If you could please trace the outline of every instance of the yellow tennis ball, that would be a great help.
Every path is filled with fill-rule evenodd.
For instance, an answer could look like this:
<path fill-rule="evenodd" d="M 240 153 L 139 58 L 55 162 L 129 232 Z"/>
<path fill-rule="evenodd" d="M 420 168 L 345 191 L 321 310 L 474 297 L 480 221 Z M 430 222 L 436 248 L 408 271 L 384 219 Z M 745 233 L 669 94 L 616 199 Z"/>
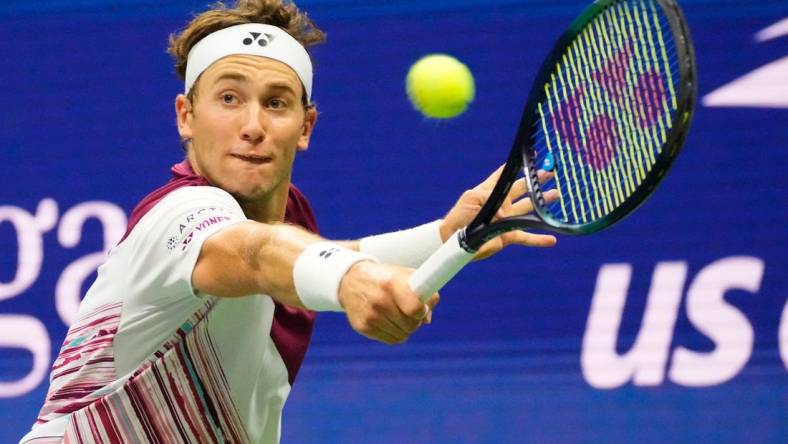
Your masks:
<path fill-rule="evenodd" d="M 440 119 L 446 119 L 455 117 L 463 113 L 474 99 L 475 95 L 475 86 L 473 76 L 467 66 L 452 56 L 441 54 L 432 54 L 424 57 L 417 61 L 409 70 L 406 80 L 406 88 L 408 96 L 415 108 L 428 117 Z"/>

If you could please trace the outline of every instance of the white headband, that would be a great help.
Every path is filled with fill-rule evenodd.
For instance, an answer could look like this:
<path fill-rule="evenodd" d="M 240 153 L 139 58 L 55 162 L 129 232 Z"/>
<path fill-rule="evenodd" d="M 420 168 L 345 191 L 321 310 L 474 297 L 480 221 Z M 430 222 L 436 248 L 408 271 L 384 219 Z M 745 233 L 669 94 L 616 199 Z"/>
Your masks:
<path fill-rule="evenodd" d="M 304 47 L 296 40 L 281 28 L 271 25 L 256 23 L 249 23 L 229 27 L 215 32 L 205 37 L 192 47 L 188 55 L 185 79 L 185 90 L 187 95 L 197 79 L 207 68 L 220 59 L 232 55 L 251 55 L 265 57 L 280 61 L 293 69 L 300 79 L 305 89 L 308 101 L 311 102 L 313 72 L 310 58 Z"/>

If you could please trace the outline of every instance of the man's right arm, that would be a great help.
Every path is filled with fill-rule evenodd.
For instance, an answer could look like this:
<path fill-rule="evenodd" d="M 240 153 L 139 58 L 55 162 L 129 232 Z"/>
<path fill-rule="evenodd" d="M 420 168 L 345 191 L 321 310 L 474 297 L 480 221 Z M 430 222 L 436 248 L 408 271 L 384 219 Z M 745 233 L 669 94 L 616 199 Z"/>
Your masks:
<path fill-rule="evenodd" d="M 280 224 L 271 225 L 248 221 L 228 226 L 207 238 L 203 244 L 192 274 L 192 285 L 195 290 L 221 297 L 238 297 L 256 294 L 265 294 L 286 305 L 305 307 L 297 293 L 293 273 L 297 260 L 308 246 L 325 240 L 295 226 Z M 360 261 L 351 266 L 339 282 L 339 301 L 346 313 L 351 326 L 362 335 L 389 344 L 404 342 L 428 317 L 429 310 L 408 287 L 407 280 L 412 271 L 406 268 L 367 261 Z M 437 295 L 428 302 L 429 307 L 434 307 L 438 300 Z"/>

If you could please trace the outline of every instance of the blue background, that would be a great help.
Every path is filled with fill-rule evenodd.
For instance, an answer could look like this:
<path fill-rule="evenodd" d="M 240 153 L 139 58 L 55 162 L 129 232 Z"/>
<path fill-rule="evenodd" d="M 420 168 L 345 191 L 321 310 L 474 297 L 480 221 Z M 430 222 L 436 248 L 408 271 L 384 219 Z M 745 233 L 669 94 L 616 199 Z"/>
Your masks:
<path fill-rule="evenodd" d="M 283 442 L 399 443 L 520 442 L 785 442 L 788 431 L 788 373 L 779 353 L 778 329 L 787 295 L 788 109 L 699 106 L 685 149 L 662 187 L 637 213 L 609 231 L 582 238 L 560 238 L 558 247 L 548 250 L 513 249 L 465 270 L 445 288 L 434 322 L 401 347 L 387 347 L 357 336 L 340 315 L 320 315 L 312 345 L 283 415 Z M 315 95 L 321 113 L 310 149 L 297 160 L 294 181 L 312 201 L 322 233 L 329 238 L 345 239 L 407 227 L 442 216 L 462 191 L 476 184 L 501 162 L 508 151 L 530 83 L 553 42 L 586 3 L 577 1 L 454 0 L 440 1 L 305 0 L 299 3 L 328 34 L 328 43 L 315 51 L 317 63 Z M 208 3 L 200 1 L 51 1 L 7 1 L 0 5 L 0 202 L 33 213 L 42 198 L 55 199 L 60 215 L 84 201 L 109 201 L 129 213 L 138 200 L 169 178 L 169 166 L 181 159 L 173 109 L 174 96 L 182 89 L 165 49 L 168 36 Z M 730 256 L 753 256 L 766 265 L 758 292 L 730 291 L 725 297 L 751 324 L 755 335 L 752 353 L 743 369 L 726 382 L 706 387 L 688 387 L 669 381 L 646 387 L 629 382 L 612 389 L 595 389 L 584 377 L 579 359 L 598 273 L 602 264 L 629 263 L 634 271 L 616 348 L 622 355 L 631 347 L 639 330 L 654 267 L 662 261 L 682 261 L 688 264 L 687 286 L 705 266 Z M 754 34 L 788 16 L 787 1 L 687 1 L 683 2 L 698 53 L 700 97 L 788 53 L 788 36 L 758 43 Z M 412 109 L 403 92 L 406 69 L 422 54 L 448 52 L 466 62 L 477 79 L 477 99 L 465 115 L 448 122 L 427 121 Z M 46 324 L 54 357 L 68 327 L 55 312 L 55 286 L 63 270 L 75 260 L 102 249 L 103 226 L 94 220 L 86 222 L 79 245 L 67 249 L 57 240 L 56 229 L 43 233 L 43 266 L 34 284 L 20 295 L 0 301 L 0 314 L 31 315 Z M 30 428 L 48 390 L 45 381 L 24 396 L 0 399 L 0 442 L 14 442 Z M 684 301 L 680 306 L 670 350 L 678 346 L 711 353 L 716 345 L 687 318 Z M 0 222 L 0 282 L 10 282 L 16 273 L 18 245 L 13 225 Z M 19 380 L 31 369 L 31 354 L 21 349 L 0 348 L 0 382 Z"/>

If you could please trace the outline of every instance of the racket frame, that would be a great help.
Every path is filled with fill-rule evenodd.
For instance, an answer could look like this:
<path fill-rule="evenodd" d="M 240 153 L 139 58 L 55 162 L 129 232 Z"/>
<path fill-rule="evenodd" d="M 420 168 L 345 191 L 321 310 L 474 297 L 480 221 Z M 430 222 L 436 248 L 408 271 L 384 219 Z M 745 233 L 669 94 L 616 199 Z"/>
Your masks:
<path fill-rule="evenodd" d="M 654 165 L 635 191 L 610 213 L 592 222 L 585 224 L 567 224 L 555 218 L 549 210 L 538 177 L 538 170 L 533 142 L 536 134 L 537 105 L 544 100 L 546 94 L 544 86 L 555 72 L 566 49 L 592 20 L 620 1 L 616 0 L 597 0 L 583 11 L 570 25 L 558 40 L 542 65 L 530 91 L 513 145 L 500 177 L 493 190 L 489 199 L 471 223 L 459 235 L 460 244 L 466 251 L 475 252 L 487 241 L 503 233 L 514 230 L 541 229 L 569 235 L 583 235 L 597 232 L 621 220 L 643 204 L 666 175 L 678 154 L 687 136 L 697 98 L 697 78 L 694 50 L 683 13 L 675 0 L 654 0 L 663 10 L 671 30 L 676 50 L 680 78 L 677 106 L 667 140 Z M 518 175 L 521 168 L 524 172 L 530 198 L 535 210 L 533 214 L 505 218 L 491 222 L 505 199 Z"/>

